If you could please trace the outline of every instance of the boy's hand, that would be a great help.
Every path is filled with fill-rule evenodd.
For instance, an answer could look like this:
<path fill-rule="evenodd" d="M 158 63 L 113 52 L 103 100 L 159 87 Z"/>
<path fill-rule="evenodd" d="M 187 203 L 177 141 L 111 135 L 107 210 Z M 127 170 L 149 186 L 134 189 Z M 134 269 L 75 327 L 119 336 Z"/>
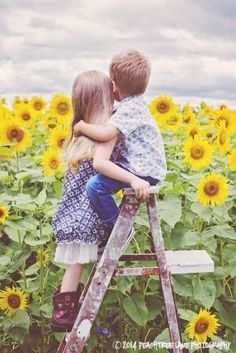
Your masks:
<path fill-rule="evenodd" d="M 84 126 L 85 122 L 82 120 L 81 120 L 76 124 L 74 125 L 73 130 L 75 136 L 78 136 L 82 134 L 82 130 Z"/>
<path fill-rule="evenodd" d="M 149 189 L 150 185 L 149 182 L 146 181 L 140 178 L 136 177 L 134 177 L 131 181 L 130 186 L 134 189 L 135 193 L 135 196 L 139 199 L 143 201 L 147 201 L 149 197 Z"/>

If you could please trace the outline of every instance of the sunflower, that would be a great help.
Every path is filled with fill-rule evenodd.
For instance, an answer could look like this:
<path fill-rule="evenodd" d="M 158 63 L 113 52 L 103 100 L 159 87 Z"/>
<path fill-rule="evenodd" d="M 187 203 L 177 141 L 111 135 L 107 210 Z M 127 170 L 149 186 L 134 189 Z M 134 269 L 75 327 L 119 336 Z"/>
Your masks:
<path fill-rule="evenodd" d="M 195 136 L 194 139 L 192 138 L 187 139 L 186 144 L 185 144 L 183 149 L 186 163 L 196 169 L 199 169 L 208 165 L 211 161 L 212 156 L 213 152 L 213 148 L 208 142 L 203 140 L 200 136 Z"/>
<path fill-rule="evenodd" d="M 42 266 L 46 267 L 49 260 L 49 253 L 47 249 L 46 249 L 42 251 L 40 250 L 42 249 L 38 249 L 37 252 L 36 258 L 37 262 L 36 260 L 36 264 L 39 268 L 41 266 L 41 262 L 42 262 Z"/>
<path fill-rule="evenodd" d="M 206 341 L 208 337 L 212 337 L 217 332 L 218 328 L 220 325 L 218 320 L 215 315 L 206 310 L 201 308 L 198 314 L 193 317 L 193 318 L 189 323 L 186 329 L 188 335 L 190 339 L 194 339 L 195 337 L 198 342 L 206 342 Z"/>
<path fill-rule="evenodd" d="M 232 171 L 236 171 L 236 148 L 235 151 L 234 149 L 228 157 L 229 169 Z"/>
<path fill-rule="evenodd" d="M 1 205 L 0 206 L 0 224 L 5 222 L 5 221 L 8 216 L 8 210 L 5 206 Z"/>
<path fill-rule="evenodd" d="M 228 106 L 225 104 L 223 103 L 219 105 L 219 109 L 222 110 L 227 109 L 228 111 Z"/>
<path fill-rule="evenodd" d="M 199 202 L 204 205 L 209 206 L 213 206 L 219 205 L 224 203 L 226 198 L 227 198 L 228 194 L 227 178 L 219 174 L 212 172 L 212 173 L 205 177 L 200 180 L 197 186 L 197 197 Z"/>
<path fill-rule="evenodd" d="M 31 127 L 35 125 L 35 113 L 34 111 L 29 104 L 19 104 L 16 110 L 16 116 L 19 120 L 21 123 L 23 125 L 27 127 Z"/>
<path fill-rule="evenodd" d="M 151 113 L 157 122 L 165 123 L 165 119 L 176 112 L 177 108 L 174 102 L 172 97 L 165 95 L 161 95 L 161 96 L 154 98 L 149 104 L 149 109 Z"/>
<path fill-rule="evenodd" d="M 51 112 L 47 112 L 47 113 L 42 115 L 42 126 L 47 130 L 52 130 L 57 127 L 58 123 L 57 119 Z"/>
<path fill-rule="evenodd" d="M 215 111 L 214 115 L 213 115 L 211 124 L 216 128 L 218 128 L 220 124 L 221 121 L 225 122 L 225 127 L 230 135 L 236 132 L 236 125 L 234 117 L 232 112 L 225 108 L 224 109 L 220 109 Z"/>
<path fill-rule="evenodd" d="M 28 131 L 23 127 L 21 122 L 18 117 L 14 119 L 10 119 L 6 121 L 3 122 L 0 126 L 0 143 L 4 145 L 8 145 L 12 147 L 16 152 L 20 152 L 26 149 L 31 143 L 31 137 Z"/>
<path fill-rule="evenodd" d="M 216 147 L 218 147 L 221 155 L 223 156 L 224 155 L 229 151 L 230 145 L 230 137 L 225 125 L 226 125 L 225 121 L 220 121 L 217 130 L 217 139 L 215 143 Z"/>
<path fill-rule="evenodd" d="M 12 111 L 3 104 L 0 104 L 0 121 L 5 121 L 3 120 L 10 118 L 8 117 L 12 115 Z"/>
<path fill-rule="evenodd" d="M 59 126 L 55 128 L 54 128 L 50 134 L 49 137 L 49 144 L 51 148 L 62 149 L 63 145 L 65 141 L 68 136 L 69 131 L 68 130 L 68 129 L 61 127 L 63 126 Z"/>
<path fill-rule="evenodd" d="M 167 117 L 166 116 L 165 122 L 163 127 L 169 130 L 176 131 L 179 129 L 181 125 L 182 119 L 181 115 L 176 111 L 177 112 L 175 112 L 171 114 Z"/>
<path fill-rule="evenodd" d="M 51 108 L 53 115 L 54 115 L 58 118 L 61 123 L 65 123 L 70 119 L 72 115 L 72 111 L 71 100 L 68 96 L 60 94 L 54 95 L 51 102 Z"/>
<path fill-rule="evenodd" d="M 33 96 L 30 100 L 30 104 L 33 110 L 37 113 L 42 113 L 44 110 L 46 106 L 46 103 L 44 99 L 40 96 Z"/>
<path fill-rule="evenodd" d="M 116 192 L 115 196 L 117 196 L 119 198 L 123 198 L 124 194 L 123 190 L 118 190 L 120 191 Z"/>
<path fill-rule="evenodd" d="M 215 140 L 216 140 L 217 136 L 217 130 L 211 126 L 208 125 L 206 126 L 201 127 L 203 128 L 203 137 L 206 138 L 207 141 L 212 142 Z"/>
<path fill-rule="evenodd" d="M 191 125 L 195 123 L 196 117 L 194 112 L 192 108 L 189 104 L 188 104 L 184 106 L 183 113 L 183 118 L 182 120 L 185 125 Z"/>
<path fill-rule="evenodd" d="M 57 171 L 61 171 L 62 167 L 62 165 L 60 155 L 58 150 L 54 150 L 50 149 L 46 151 L 45 151 L 42 156 L 42 164 L 45 176 L 50 176 L 55 175 L 55 174 Z"/>
<path fill-rule="evenodd" d="M 213 107 L 210 106 L 205 104 L 204 102 L 202 105 L 201 103 L 201 106 L 199 114 L 202 117 L 208 117 L 208 118 L 212 116 L 214 112 L 214 111 Z"/>
<path fill-rule="evenodd" d="M 29 99 L 27 98 L 23 98 L 22 103 L 25 104 L 29 104 Z"/>
<path fill-rule="evenodd" d="M 16 311 L 20 310 L 24 310 L 27 306 L 27 297 L 25 293 L 21 290 L 16 288 L 13 286 L 12 288 L 8 287 L 5 287 L 5 289 L 0 291 L 0 309 L 5 310 L 8 316 L 12 316 Z"/>
<path fill-rule="evenodd" d="M 17 108 L 22 102 L 23 101 L 21 97 L 17 96 L 15 96 L 14 101 L 13 99 L 12 105 L 14 109 L 18 109 Z"/>
<path fill-rule="evenodd" d="M 194 139 L 197 136 L 202 136 L 203 132 L 199 124 L 195 123 L 194 123 L 190 125 L 189 124 L 187 131 L 187 135 L 192 138 Z"/>

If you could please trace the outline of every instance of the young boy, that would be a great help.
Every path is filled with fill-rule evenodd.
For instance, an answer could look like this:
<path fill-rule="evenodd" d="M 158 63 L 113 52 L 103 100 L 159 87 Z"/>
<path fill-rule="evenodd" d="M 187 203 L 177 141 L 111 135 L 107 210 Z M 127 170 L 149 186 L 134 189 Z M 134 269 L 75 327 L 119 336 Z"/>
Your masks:
<path fill-rule="evenodd" d="M 147 58 L 141 53 L 135 50 L 128 50 L 114 56 L 110 65 L 110 77 L 113 82 L 113 87 L 114 97 L 119 103 L 114 113 L 105 125 L 96 125 L 88 124 L 82 121 L 75 125 L 74 130 L 75 135 L 82 134 L 101 142 L 96 149 L 93 165 L 98 174 L 90 178 L 87 184 L 87 192 L 93 207 L 107 226 L 112 230 L 119 213 L 119 209 L 111 195 L 116 192 L 125 187 L 132 187 L 137 197 L 143 199 L 147 199 L 149 186 L 162 182 L 165 177 L 166 171 L 166 163 L 163 143 L 159 130 L 151 116 L 142 95 L 145 91 L 150 77 L 150 64 Z M 119 155 L 112 162 L 110 159 L 111 153 L 115 144 Z"/>

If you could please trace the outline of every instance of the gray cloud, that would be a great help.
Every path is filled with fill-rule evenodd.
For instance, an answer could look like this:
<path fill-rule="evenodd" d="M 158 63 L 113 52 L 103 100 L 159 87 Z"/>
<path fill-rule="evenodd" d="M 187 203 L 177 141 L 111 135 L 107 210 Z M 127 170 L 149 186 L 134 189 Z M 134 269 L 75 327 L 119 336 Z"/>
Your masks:
<path fill-rule="evenodd" d="M 59 91 L 70 93 L 71 85 L 76 74 L 80 71 L 94 68 L 106 71 L 113 54 L 126 48 L 136 48 L 146 52 L 153 62 L 152 76 L 147 94 L 151 96 L 163 93 L 174 95 L 176 99 L 193 101 L 203 99 L 213 102 L 225 101 L 235 105 L 236 62 L 235 27 L 236 3 L 232 0 L 221 1 L 187 0 L 125 0 L 114 1 L 102 0 L 96 3 L 91 0 L 58 0 L 54 2 L 47 0 L 13 0 L 0 2 L 1 19 L 0 30 L 1 56 L 0 61 L 1 74 L 0 79 L 0 92 L 7 95 L 22 94 L 27 95 L 39 93 L 49 95 Z"/>

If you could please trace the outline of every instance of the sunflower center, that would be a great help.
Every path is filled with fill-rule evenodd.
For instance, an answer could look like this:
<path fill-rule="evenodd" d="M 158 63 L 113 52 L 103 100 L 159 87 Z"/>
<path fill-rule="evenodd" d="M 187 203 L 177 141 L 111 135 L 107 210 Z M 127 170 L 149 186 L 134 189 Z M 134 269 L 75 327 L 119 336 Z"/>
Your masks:
<path fill-rule="evenodd" d="M 30 114 L 28 113 L 23 113 L 22 115 L 22 119 L 26 121 L 30 120 Z"/>
<path fill-rule="evenodd" d="M 225 122 L 225 127 L 228 128 L 229 124 L 229 120 L 224 116 L 220 116 L 217 121 L 218 125 L 220 122 L 221 121 Z"/>
<path fill-rule="evenodd" d="M 38 101 L 34 103 L 34 109 L 39 110 L 41 110 L 43 105 L 42 106 L 42 102 Z"/>
<path fill-rule="evenodd" d="M 157 109 L 160 113 L 164 113 L 168 112 L 170 107 L 168 103 L 163 102 L 159 102 L 161 103 L 158 103 L 156 107 Z"/>
<path fill-rule="evenodd" d="M 227 108 L 227 106 L 223 104 L 220 106 L 220 110 L 223 110 Z"/>
<path fill-rule="evenodd" d="M 201 146 L 193 146 L 191 149 L 190 154 L 191 152 L 191 156 L 193 159 L 197 159 L 197 160 L 202 158 L 204 154 L 204 148 Z"/>
<path fill-rule="evenodd" d="M 58 113 L 63 115 L 67 113 L 69 109 L 69 106 L 65 103 L 59 103 L 57 107 Z"/>
<path fill-rule="evenodd" d="M 190 121 L 190 116 L 187 116 L 183 119 L 184 123 L 189 123 Z"/>
<path fill-rule="evenodd" d="M 190 134 L 193 139 L 194 137 L 194 136 L 198 134 L 198 132 L 196 128 L 192 128 L 194 129 L 191 129 Z"/>
<path fill-rule="evenodd" d="M 8 301 L 9 306 L 15 309 L 19 308 L 19 307 L 21 303 L 20 298 L 19 296 L 15 294 L 11 294 L 10 296 L 9 294 Z"/>
<path fill-rule="evenodd" d="M 59 165 L 59 161 L 56 159 L 52 159 L 50 162 L 50 168 L 53 169 L 57 169 Z"/>
<path fill-rule="evenodd" d="M 0 210 L 0 217 L 1 219 L 4 215 L 4 212 L 1 208 Z"/>
<path fill-rule="evenodd" d="M 48 127 L 52 129 L 56 127 L 56 124 L 55 123 L 51 123 L 47 125 L 49 126 Z"/>
<path fill-rule="evenodd" d="M 222 145 L 224 145 L 226 141 L 226 132 L 224 131 L 223 130 L 220 134 L 219 139 L 219 143 Z"/>
<path fill-rule="evenodd" d="M 207 138 L 212 138 L 213 137 L 213 133 L 211 132 L 209 132 L 206 134 Z"/>
<path fill-rule="evenodd" d="M 58 139 L 57 143 L 58 147 L 62 148 L 63 144 L 64 144 L 65 138 L 62 138 Z"/>
<path fill-rule="evenodd" d="M 15 140 L 19 143 L 20 142 L 21 142 L 24 137 L 24 131 L 21 129 L 17 127 L 13 127 L 8 130 L 7 135 L 10 141 Z"/>
<path fill-rule="evenodd" d="M 209 183 L 208 181 L 204 187 L 204 190 L 205 194 L 209 196 L 213 196 L 217 194 L 219 190 L 219 186 L 217 182 L 215 181 L 209 181 Z"/>
<path fill-rule="evenodd" d="M 204 318 L 200 318 L 197 322 L 195 326 L 195 331 L 197 334 L 201 334 L 207 331 L 207 330 L 209 326 L 209 322 L 205 320 L 207 319 Z"/>

